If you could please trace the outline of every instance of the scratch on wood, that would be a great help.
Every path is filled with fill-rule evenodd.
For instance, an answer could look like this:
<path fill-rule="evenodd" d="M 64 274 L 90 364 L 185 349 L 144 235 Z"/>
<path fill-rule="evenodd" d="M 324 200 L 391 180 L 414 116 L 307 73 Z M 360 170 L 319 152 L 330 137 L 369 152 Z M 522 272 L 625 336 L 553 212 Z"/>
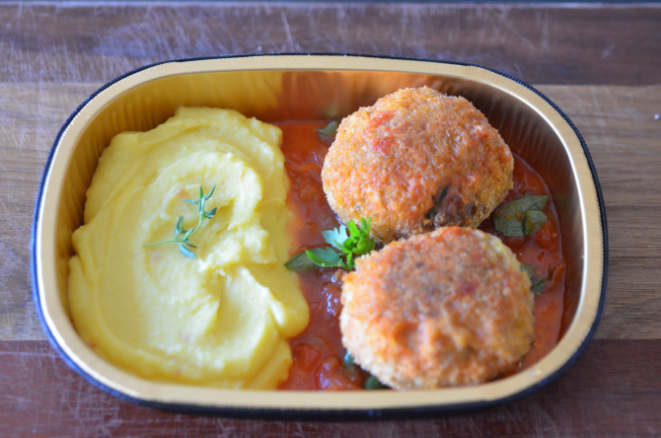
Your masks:
<path fill-rule="evenodd" d="M 282 20 L 285 32 L 289 46 L 290 50 L 295 51 L 300 51 L 300 47 L 295 43 L 291 33 L 290 27 L 288 22 L 287 19 L 285 11 L 281 11 L 280 15 Z"/>

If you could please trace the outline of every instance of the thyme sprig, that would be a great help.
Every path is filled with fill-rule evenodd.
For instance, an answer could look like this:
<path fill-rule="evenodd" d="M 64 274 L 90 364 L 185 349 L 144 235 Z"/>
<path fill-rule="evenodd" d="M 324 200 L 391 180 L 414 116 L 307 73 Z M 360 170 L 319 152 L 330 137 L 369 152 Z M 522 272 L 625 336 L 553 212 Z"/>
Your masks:
<path fill-rule="evenodd" d="M 195 259 L 196 257 L 189 248 L 196 248 L 198 247 L 190 243 L 189 239 L 193 235 L 201 228 L 205 219 L 209 219 L 214 218 L 217 208 L 207 211 L 205 209 L 205 202 L 212 196 L 216 186 L 214 185 L 208 194 L 205 195 L 202 186 L 200 186 L 199 193 L 199 198 L 197 201 L 185 200 L 186 203 L 192 204 L 198 206 L 198 222 L 196 228 L 187 229 L 183 227 L 184 216 L 180 216 L 175 227 L 175 238 L 163 241 L 144 244 L 144 246 L 153 246 L 171 243 L 178 244 L 180 251 L 184 256 Z"/>

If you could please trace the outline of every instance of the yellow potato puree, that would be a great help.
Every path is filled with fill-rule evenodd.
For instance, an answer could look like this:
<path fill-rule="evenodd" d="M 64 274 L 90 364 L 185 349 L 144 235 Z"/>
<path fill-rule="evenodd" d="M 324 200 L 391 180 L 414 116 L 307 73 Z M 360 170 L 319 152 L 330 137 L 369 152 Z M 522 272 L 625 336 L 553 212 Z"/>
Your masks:
<path fill-rule="evenodd" d="M 243 116 L 236 111 L 205 108 L 181 108 L 165 123 L 146 133 L 127 132 L 116 136 L 103 154 L 88 191 L 84 215 L 85 225 L 73 233 L 74 256 L 70 259 L 69 300 L 74 324 L 83 340 L 101 356 L 134 374 L 161 381 L 181 382 L 227 388 L 272 389 L 287 378 L 292 359 L 287 339 L 300 333 L 308 323 L 309 311 L 295 274 L 284 267 L 291 241 L 285 229 L 292 214 L 285 205 L 289 185 L 280 148 L 281 129 Z M 184 216 L 184 228 L 194 228 L 198 220 L 197 206 L 183 200 L 198 200 L 200 185 L 207 194 L 215 184 L 217 188 L 204 207 L 208 211 L 217 208 L 216 216 L 206 221 L 190 239 L 196 259 L 183 256 L 176 243 L 147 247 L 143 244 L 173 239 L 178 218 Z"/>

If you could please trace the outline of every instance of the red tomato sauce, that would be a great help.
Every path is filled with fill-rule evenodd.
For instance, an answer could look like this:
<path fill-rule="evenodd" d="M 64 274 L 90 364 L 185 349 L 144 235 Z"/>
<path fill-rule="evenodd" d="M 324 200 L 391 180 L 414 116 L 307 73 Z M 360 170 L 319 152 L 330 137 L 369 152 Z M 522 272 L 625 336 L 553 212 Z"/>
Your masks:
<path fill-rule="evenodd" d="M 300 287 L 310 307 L 310 324 L 301 334 L 290 340 L 293 359 L 288 380 L 279 387 L 284 390 L 360 390 L 369 374 L 356 367 L 343 367 L 344 350 L 339 324 L 342 269 L 321 269 L 299 275 Z M 326 200 L 321 181 L 321 171 L 328 146 L 320 140 L 315 128 L 323 128 L 328 122 L 284 122 L 276 124 L 283 130 L 282 151 L 285 157 L 285 165 L 291 184 L 287 202 L 295 217 L 292 228 L 293 244 L 290 252 L 292 256 L 304 250 L 325 245 L 320 231 L 340 226 L 336 216 Z M 486 220 L 479 229 L 497 236 L 513 251 L 521 262 L 533 266 L 534 280 L 545 279 L 544 290 L 535 299 L 534 342 L 530 352 L 513 372 L 526 368 L 541 359 L 557 344 L 560 332 L 563 306 L 565 267 L 557 214 L 551 196 L 544 213 L 550 218 L 534 235 L 518 238 L 506 237 L 494 230 L 491 219 Z M 520 198 L 527 192 L 534 195 L 552 195 L 541 177 L 522 159 L 515 154 L 514 185 L 505 202 Z"/>

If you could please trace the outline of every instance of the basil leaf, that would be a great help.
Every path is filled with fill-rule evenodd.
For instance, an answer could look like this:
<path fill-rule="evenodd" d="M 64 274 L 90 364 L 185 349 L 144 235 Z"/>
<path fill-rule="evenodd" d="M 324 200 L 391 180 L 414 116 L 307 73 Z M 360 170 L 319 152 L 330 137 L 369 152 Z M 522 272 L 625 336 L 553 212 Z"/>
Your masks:
<path fill-rule="evenodd" d="M 366 381 L 364 385 L 364 389 L 369 390 L 376 390 L 389 389 L 387 386 L 382 384 L 376 377 L 372 376 L 370 376 Z"/>
<path fill-rule="evenodd" d="M 536 296 L 540 294 L 544 289 L 546 280 L 542 279 L 537 282 L 531 286 L 531 292 Z"/>
<path fill-rule="evenodd" d="M 300 253 L 295 255 L 292 259 L 285 263 L 285 267 L 292 271 L 299 272 L 304 272 L 319 268 L 308 256 L 305 251 Z"/>
<path fill-rule="evenodd" d="M 499 215 L 498 211 L 494 217 L 494 225 L 495 229 L 506 236 L 513 237 L 519 237 L 524 236 L 524 231 L 522 221 L 514 215 Z"/>
<path fill-rule="evenodd" d="M 526 212 L 524 222 L 524 231 L 525 235 L 530 235 L 534 233 L 542 224 L 549 220 L 548 218 L 542 211 L 535 210 Z"/>
<path fill-rule="evenodd" d="M 548 200 L 548 195 L 537 196 L 526 193 L 523 198 L 508 203 L 500 207 L 494 214 L 494 225 L 496 230 L 509 237 L 519 237 L 533 233 L 544 221 L 548 219 L 541 210 L 545 207 Z M 523 224 L 528 220 L 529 224 Z"/>
<path fill-rule="evenodd" d="M 511 202 L 507 204 L 510 208 L 512 208 L 519 212 L 523 213 L 527 211 L 536 210 L 541 210 L 545 207 L 548 200 L 548 195 L 542 195 L 538 196 L 525 193 L 524 197 L 517 200 Z"/>
<path fill-rule="evenodd" d="M 318 133 L 320 139 L 325 143 L 330 146 L 334 142 L 337 132 L 339 126 L 339 122 L 335 121 L 331 121 L 325 128 L 321 129 L 315 129 Z"/>
<path fill-rule="evenodd" d="M 346 267 L 339 256 L 336 251 L 330 248 L 316 248 L 311 250 L 306 250 L 305 252 L 310 259 L 318 266 L 327 268 L 334 267 Z"/>

